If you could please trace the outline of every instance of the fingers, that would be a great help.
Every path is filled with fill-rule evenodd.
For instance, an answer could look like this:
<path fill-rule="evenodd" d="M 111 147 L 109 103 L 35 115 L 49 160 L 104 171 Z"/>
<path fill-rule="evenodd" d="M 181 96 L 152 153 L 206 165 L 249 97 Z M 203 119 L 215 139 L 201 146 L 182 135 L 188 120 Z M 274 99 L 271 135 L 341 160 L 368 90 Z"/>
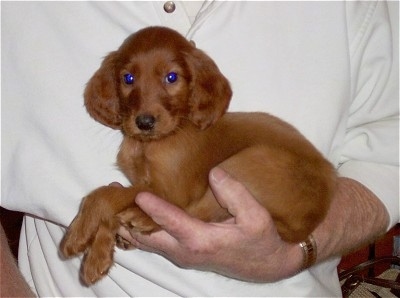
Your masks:
<path fill-rule="evenodd" d="M 167 233 L 162 230 L 148 234 L 144 234 L 137 231 L 131 230 L 121 225 L 118 229 L 117 234 L 124 239 L 129 242 L 130 242 L 133 247 L 150 252 L 154 252 L 162 254 L 166 251 L 173 250 L 176 244 L 176 240 Z"/>
<path fill-rule="evenodd" d="M 192 217 L 178 207 L 150 193 L 139 193 L 136 198 L 136 204 L 156 222 L 162 229 L 150 234 L 145 234 L 129 231 L 132 235 L 126 235 L 127 230 L 117 232 L 139 249 L 157 253 L 163 256 L 182 267 L 213 271 L 237 278 L 244 278 L 250 280 L 269 280 L 269 273 L 274 274 L 282 265 L 275 260 L 282 259 L 282 251 L 286 252 L 287 248 L 277 233 L 271 217 L 264 207 L 255 199 L 245 186 L 229 176 L 225 171 L 219 168 L 214 168 L 210 173 L 209 179 L 212 190 L 219 203 L 234 216 L 221 223 L 206 223 Z M 244 258 L 249 262 L 243 263 Z M 252 270 L 256 267 L 260 270 Z"/>
<path fill-rule="evenodd" d="M 167 253 L 171 254 L 178 249 L 179 244 L 193 234 L 192 230 L 196 230 L 196 226 L 202 222 L 191 217 L 178 207 L 150 193 L 143 192 L 138 194 L 135 200 L 136 204 L 158 224 L 163 229 L 149 234 L 137 232 L 132 230 L 128 230 L 122 227 L 118 230 L 118 234 L 125 239 L 130 242 L 136 247 L 143 250 L 160 253 L 164 255 Z"/>
<path fill-rule="evenodd" d="M 139 249 L 147 251 L 161 254 L 165 254 L 165 252 L 175 249 L 176 245 L 176 240 L 163 230 L 159 231 L 149 234 L 143 234 L 139 232 L 130 231 L 124 227 L 120 227 L 117 232 L 119 236 L 130 242 L 133 246 Z"/>
<path fill-rule="evenodd" d="M 137 247 L 148 251 L 161 252 L 164 254 L 172 254 L 183 247 L 192 245 L 194 241 L 206 238 L 205 231 L 209 231 L 210 225 L 190 216 L 184 211 L 178 207 L 150 193 L 139 193 L 136 198 L 136 204 L 156 222 L 163 230 L 149 234 L 135 233 L 131 231 L 133 237 L 130 238 L 122 236 L 133 243 Z M 235 229 L 236 224 L 239 229 L 248 231 L 248 225 L 253 231 L 255 225 L 255 221 L 265 221 L 257 226 L 264 226 L 266 218 L 269 225 L 269 215 L 266 211 L 252 196 L 242 184 L 232 178 L 223 170 L 219 168 L 214 168 L 210 173 L 210 184 L 215 196 L 221 205 L 229 211 L 234 217 L 222 223 L 212 225 L 226 231 L 226 229 Z"/>

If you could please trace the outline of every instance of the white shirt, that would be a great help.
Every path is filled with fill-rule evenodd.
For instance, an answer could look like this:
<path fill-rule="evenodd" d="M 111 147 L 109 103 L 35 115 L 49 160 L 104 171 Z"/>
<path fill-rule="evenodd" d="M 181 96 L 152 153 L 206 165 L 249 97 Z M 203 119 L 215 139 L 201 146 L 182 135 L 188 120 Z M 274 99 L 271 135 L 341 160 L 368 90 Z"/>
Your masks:
<path fill-rule="evenodd" d="M 2 2 L 2 206 L 26 212 L 32 215 L 25 218 L 20 245 L 20 269 L 38 296 L 283 296 L 340 296 L 340 289 L 336 272 L 338 258 L 322 263 L 294 277 L 274 283 L 254 284 L 227 278 L 214 273 L 181 269 L 158 255 L 140 251 L 115 251 L 116 264 L 105 278 L 88 289 L 78 282 L 80 259 L 62 260 L 58 254 L 58 246 L 66 227 L 76 214 L 82 197 L 95 188 L 113 181 L 128 182 L 114 165 L 121 137 L 120 133 L 103 126 L 89 117 L 83 106 L 82 92 L 86 83 L 107 53 L 116 49 L 129 34 L 149 25 L 163 25 L 176 29 L 210 55 L 230 81 L 234 92 L 229 110 L 265 111 L 280 117 L 296 126 L 338 169 L 340 175 L 351 177 L 363 183 L 378 195 L 389 211 L 392 225 L 399 221 L 398 162 L 398 69 L 392 67 L 391 31 L 386 4 L 381 2 L 275 2 L 205 1 L 193 20 L 187 12 L 187 8 L 177 0 L 175 12 L 167 14 L 163 8 L 164 2 Z"/>

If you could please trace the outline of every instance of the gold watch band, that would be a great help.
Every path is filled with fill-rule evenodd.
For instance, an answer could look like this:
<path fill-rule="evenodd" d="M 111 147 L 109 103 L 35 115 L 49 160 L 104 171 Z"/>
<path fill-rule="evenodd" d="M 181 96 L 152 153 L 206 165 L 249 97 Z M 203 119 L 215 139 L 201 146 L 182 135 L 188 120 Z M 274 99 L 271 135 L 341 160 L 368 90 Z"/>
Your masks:
<path fill-rule="evenodd" d="M 315 264 L 317 257 L 317 246 L 314 238 L 312 234 L 310 234 L 307 239 L 299 244 L 302 249 L 303 253 L 303 264 L 301 270 L 304 270 L 310 267 Z"/>

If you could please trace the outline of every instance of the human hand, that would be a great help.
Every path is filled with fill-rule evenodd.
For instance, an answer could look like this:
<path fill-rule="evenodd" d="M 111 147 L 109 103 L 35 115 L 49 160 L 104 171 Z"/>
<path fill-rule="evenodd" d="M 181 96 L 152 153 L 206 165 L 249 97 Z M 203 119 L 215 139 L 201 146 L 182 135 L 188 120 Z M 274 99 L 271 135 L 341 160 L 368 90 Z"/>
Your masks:
<path fill-rule="evenodd" d="M 181 267 L 212 271 L 238 279 L 256 282 L 269 282 L 279 280 L 296 274 L 302 266 L 302 251 L 298 244 L 284 242 L 280 237 L 270 215 L 252 196 L 243 185 L 233 179 L 225 172 L 218 168 L 214 168 L 210 173 L 210 184 L 214 194 L 221 205 L 228 210 L 233 217 L 221 223 L 206 223 L 191 217 L 181 209 L 149 193 L 142 193 L 137 196 L 136 202 L 163 230 L 148 234 L 139 233 L 121 228 L 119 234 L 131 242 L 135 247 L 162 255 Z"/>

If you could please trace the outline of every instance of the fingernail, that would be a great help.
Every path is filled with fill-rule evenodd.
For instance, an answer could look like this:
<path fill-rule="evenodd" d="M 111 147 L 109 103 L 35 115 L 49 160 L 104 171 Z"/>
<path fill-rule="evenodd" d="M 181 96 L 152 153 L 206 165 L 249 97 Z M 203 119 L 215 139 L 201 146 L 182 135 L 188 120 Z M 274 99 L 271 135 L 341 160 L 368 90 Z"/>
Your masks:
<path fill-rule="evenodd" d="M 210 175 L 211 173 L 211 178 L 216 184 L 220 184 L 222 182 L 229 176 L 225 171 L 218 167 L 216 167 L 212 169 Z"/>

